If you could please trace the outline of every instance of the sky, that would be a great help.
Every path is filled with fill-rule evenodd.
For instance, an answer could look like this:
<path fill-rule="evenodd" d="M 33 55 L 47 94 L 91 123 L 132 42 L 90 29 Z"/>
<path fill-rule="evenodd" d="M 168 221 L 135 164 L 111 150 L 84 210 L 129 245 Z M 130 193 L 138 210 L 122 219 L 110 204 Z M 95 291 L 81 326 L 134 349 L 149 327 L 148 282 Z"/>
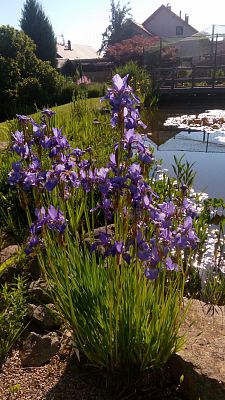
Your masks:
<path fill-rule="evenodd" d="M 64 35 L 65 41 L 69 40 L 73 43 L 89 45 L 98 50 L 101 44 L 102 35 L 109 23 L 110 9 L 110 0 L 39 0 L 54 29 L 55 34 L 60 42 L 60 35 Z M 214 2 L 203 0 L 170 0 L 171 10 L 177 14 L 181 11 L 181 17 L 184 18 L 185 14 L 189 14 L 189 23 L 199 31 L 209 27 L 211 24 L 225 25 L 225 0 L 214 0 Z M 0 0 L 0 25 L 10 25 L 18 29 L 24 0 Z M 139 23 L 143 23 L 153 12 L 163 4 L 167 6 L 167 2 L 160 0 L 130 0 L 131 12 L 134 20 Z M 120 0 L 121 7 L 129 2 L 128 1 Z"/>

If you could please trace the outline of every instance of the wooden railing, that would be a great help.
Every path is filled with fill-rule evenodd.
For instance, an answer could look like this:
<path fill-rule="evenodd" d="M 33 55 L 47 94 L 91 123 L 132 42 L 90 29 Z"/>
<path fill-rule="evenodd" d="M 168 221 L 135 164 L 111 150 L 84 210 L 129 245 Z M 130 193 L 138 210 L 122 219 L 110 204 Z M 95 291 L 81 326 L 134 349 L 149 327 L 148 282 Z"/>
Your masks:
<path fill-rule="evenodd" d="M 208 87 L 212 88 L 224 86 L 225 89 L 225 65 L 218 66 L 203 66 L 181 67 L 167 67 L 169 68 L 162 67 L 158 68 L 154 68 L 152 72 L 153 86 L 156 89 L 168 88 L 172 91 L 177 88 L 189 88 L 193 89 L 197 87 Z"/>

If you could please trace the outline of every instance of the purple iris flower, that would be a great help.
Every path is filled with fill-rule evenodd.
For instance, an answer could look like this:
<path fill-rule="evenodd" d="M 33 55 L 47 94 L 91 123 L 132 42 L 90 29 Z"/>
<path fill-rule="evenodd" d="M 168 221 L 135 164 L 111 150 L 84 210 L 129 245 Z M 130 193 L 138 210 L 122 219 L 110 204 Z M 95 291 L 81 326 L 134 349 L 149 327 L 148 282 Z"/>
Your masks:
<path fill-rule="evenodd" d="M 58 209 L 57 209 L 52 205 L 51 204 L 48 210 L 48 216 L 47 214 L 48 219 L 47 222 L 48 226 L 51 230 L 55 230 L 59 232 L 61 234 L 63 234 L 66 228 L 66 224 L 65 219 L 63 214 L 58 207 Z"/>
<path fill-rule="evenodd" d="M 137 255 L 139 259 L 139 260 L 144 261 L 150 260 L 152 252 L 151 253 L 151 249 L 148 243 L 143 238 L 143 236 L 141 232 L 139 231 L 136 238 L 137 242 L 138 252 L 137 250 Z"/>
<path fill-rule="evenodd" d="M 159 271 L 159 269 L 157 268 L 145 268 L 145 271 L 144 271 L 146 278 L 150 280 L 154 280 L 158 277 Z"/>
<path fill-rule="evenodd" d="M 168 256 L 166 259 L 166 269 L 170 271 L 178 271 L 178 265 L 172 261 L 172 259 Z"/>
<path fill-rule="evenodd" d="M 113 80 L 112 78 L 115 90 L 119 91 L 123 91 L 128 88 L 127 83 L 127 79 L 128 81 L 129 74 L 128 74 L 123 78 L 121 78 L 119 74 L 115 74 L 117 75 L 114 75 Z"/>
<path fill-rule="evenodd" d="M 18 184 L 22 182 L 24 178 L 24 172 L 22 168 L 21 169 L 22 164 L 21 160 L 20 162 L 12 162 L 12 168 L 13 170 L 9 173 L 8 178 L 8 183 L 13 186 L 14 185 Z"/>
<path fill-rule="evenodd" d="M 37 186 L 38 186 L 39 180 L 37 174 L 34 172 L 27 172 L 23 181 L 23 186 L 24 190 L 28 190 Z"/>
<path fill-rule="evenodd" d="M 41 243 L 41 239 L 37 236 L 35 235 L 31 235 L 31 237 L 30 235 L 25 249 L 25 253 L 28 255 L 32 253 L 35 247 L 36 247 Z"/>
<path fill-rule="evenodd" d="M 43 109 L 41 112 L 41 113 L 49 118 L 51 118 L 55 113 L 56 115 L 56 112 L 48 109 Z"/>
<path fill-rule="evenodd" d="M 22 115 L 16 114 L 16 117 L 20 123 L 25 124 L 30 121 L 31 121 L 31 118 L 26 116 L 27 115 Z"/>
<path fill-rule="evenodd" d="M 40 145 L 45 149 L 49 149 L 51 146 L 51 138 L 47 136 L 43 136 L 45 137 L 41 137 L 40 141 Z"/>
<path fill-rule="evenodd" d="M 74 148 L 72 151 L 72 155 L 76 156 L 76 158 L 80 159 L 85 153 L 86 152 L 78 148 Z"/>
<path fill-rule="evenodd" d="M 45 188 L 50 192 L 56 187 L 59 182 L 59 179 L 57 175 L 56 175 L 54 171 L 48 171 L 46 175 L 46 179 Z"/>
<path fill-rule="evenodd" d="M 130 165 L 128 169 L 128 176 L 132 181 L 133 182 L 141 179 L 142 177 L 141 172 L 141 168 L 139 164 L 138 163 L 134 163 Z"/>
<path fill-rule="evenodd" d="M 36 157 L 35 156 L 32 160 L 31 164 L 29 166 L 29 171 L 35 172 L 39 171 L 41 167 L 41 163 L 39 159 Z"/>
<path fill-rule="evenodd" d="M 164 213 L 167 218 L 171 218 L 175 213 L 176 209 L 174 204 L 171 200 L 170 202 L 166 202 L 159 206 L 162 212 Z"/>
<path fill-rule="evenodd" d="M 123 253 L 124 249 L 124 242 L 122 241 L 116 241 L 111 245 L 109 246 L 104 255 L 104 257 L 106 257 L 112 255 L 114 258 L 117 254 L 120 255 Z"/>
<path fill-rule="evenodd" d="M 23 180 L 23 176 L 21 172 L 13 171 L 11 171 L 8 176 L 8 181 L 9 185 L 13 185 L 12 186 L 19 184 Z"/>
<path fill-rule="evenodd" d="M 139 160 L 145 164 L 149 165 L 150 164 L 152 163 L 154 158 L 152 153 L 147 149 L 146 148 L 142 151 L 139 151 L 138 154 Z"/>
<path fill-rule="evenodd" d="M 99 237 L 91 246 L 91 252 L 95 251 L 99 246 L 103 246 L 103 247 L 111 245 L 110 244 L 110 236 L 106 233 L 104 232 L 100 232 Z"/>
<path fill-rule="evenodd" d="M 184 222 L 183 226 L 185 230 L 188 230 L 192 228 L 192 219 L 189 215 L 184 221 Z"/>

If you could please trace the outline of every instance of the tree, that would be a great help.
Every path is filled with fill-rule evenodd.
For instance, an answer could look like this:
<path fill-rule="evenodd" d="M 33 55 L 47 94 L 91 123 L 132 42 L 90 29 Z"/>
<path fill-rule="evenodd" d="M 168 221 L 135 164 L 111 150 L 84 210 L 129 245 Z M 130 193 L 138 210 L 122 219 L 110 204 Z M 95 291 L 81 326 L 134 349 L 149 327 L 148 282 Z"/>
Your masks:
<path fill-rule="evenodd" d="M 11 117 L 20 112 L 26 113 L 34 111 L 36 105 L 39 107 L 56 104 L 61 93 L 64 82 L 64 78 L 51 66 L 49 62 L 38 59 L 35 54 L 35 45 L 31 39 L 23 32 L 15 29 L 9 26 L 1 26 L 0 29 L 0 121 Z"/>
<path fill-rule="evenodd" d="M 155 36 L 153 37 L 146 38 L 141 35 L 135 35 L 128 39 L 122 40 L 121 42 L 113 44 L 108 46 L 105 53 L 105 57 L 117 63 L 125 63 L 131 60 L 136 61 L 142 64 L 143 62 L 143 57 L 146 51 L 153 50 L 151 51 L 156 51 L 159 46 L 159 38 Z"/>
<path fill-rule="evenodd" d="M 114 0 L 111 0 L 111 8 L 110 23 L 102 35 L 102 42 L 100 50 L 99 48 L 99 53 L 105 51 L 107 47 L 129 37 L 130 23 L 132 20 L 131 13 L 130 15 L 131 8 L 129 7 L 129 3 L 121 8 L 120 3 L 115 4 Z"/>
<path fill-rule="evenodd" d="M 48 18 L 45 14 L 40 3 L 36 0 L 26 0 L 22 12 L 22 16 L 20 22 L 21 29 L 33 40 L 36 45 L 36 54 L 38 58 L 44 61 L 50 61 L 52 65 L 55 65 L 56 51 L 56 40 L 52 26 Z"/>

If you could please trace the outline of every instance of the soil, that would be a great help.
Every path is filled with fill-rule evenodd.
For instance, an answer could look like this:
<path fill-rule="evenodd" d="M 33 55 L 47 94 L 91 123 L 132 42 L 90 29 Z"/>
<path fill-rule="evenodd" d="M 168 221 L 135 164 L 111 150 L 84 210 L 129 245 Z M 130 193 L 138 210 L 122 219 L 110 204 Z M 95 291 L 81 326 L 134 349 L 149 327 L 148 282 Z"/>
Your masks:
<path fill-rule="evenodd" d="M 49 363 L 43 366 L 39 367 L 22 368 L 20 363 L 19 352 L 15 350 L 4 365 L 0 374 L 0 400 L 29 400 L 33 399 L 38 400 L 134 400 L 132 399 L 143 400 L 151 399 L 154 400 L 183 400 L 184 398 L 179 396 L 179 385 L 174 383 L 172 379 L 168 368 L 162 372 L 159 371 L 156 375 L 147 374 L 140 380 L 134 381 L 133 385 L 121 385 L 121 380 L 119 376 L 114 378 L 109 383 L 104 375 L 92 368 L 78 366 L 74 356 L 62 359 L 58 356 L 53 357 Z"/>

